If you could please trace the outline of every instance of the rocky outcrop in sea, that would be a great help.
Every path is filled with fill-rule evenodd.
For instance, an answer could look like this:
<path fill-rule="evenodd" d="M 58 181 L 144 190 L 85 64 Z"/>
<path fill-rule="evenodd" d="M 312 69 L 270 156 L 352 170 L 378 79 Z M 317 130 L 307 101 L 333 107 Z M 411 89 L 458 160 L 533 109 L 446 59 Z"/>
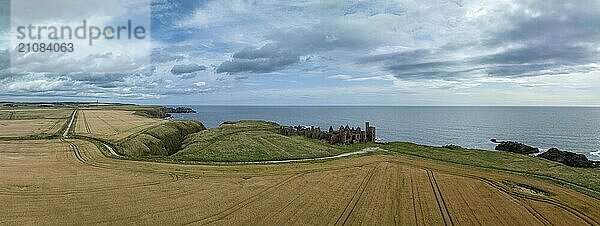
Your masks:
<path fill-rule="evenodd" d="M 505 151 L 514 153 L 525 154 L 531 154 L 538 153 L 540 149 L 533 147 L 518 142 L 510 141 L 498 141 L 495 139 L 491 139 L 490 141 L 497 144 L 495 148 L 495 150 Z"/>
<path fill-rule="evenodd" d="M 548 160 L 562 163 L 568 166 L 579 167 L 600 167 L 600 161 L 594 161 L 588 160 L 584 154 L 579 154 L 571 152 L 565 151 L 561 151 L 556 148 L 551 148 L 547 151 L 537 156 Z"/>

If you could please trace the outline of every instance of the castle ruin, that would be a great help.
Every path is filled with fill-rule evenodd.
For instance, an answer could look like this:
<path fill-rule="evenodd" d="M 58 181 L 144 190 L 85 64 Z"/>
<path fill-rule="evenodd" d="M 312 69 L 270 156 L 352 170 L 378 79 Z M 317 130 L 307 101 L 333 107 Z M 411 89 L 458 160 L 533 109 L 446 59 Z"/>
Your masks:
<path fill-rule="evenodd" d="M 355 127 L 350 128 L 349 125 L 344 126 L 340 126 L 339 130 L 335 130 L 330 126 L 329 130 L 325 132 L 321 131 L 320 127 L 307 127 L 299 125 L 297 126 L 282 126 L 280 129 L 280 134 L 287 136 L 297 135 L 306 137 L 314 139 L 320 139 L 328 141 L 331 144 L 349 144 L 369 142 L 376 142 L 376 131 L 375 127 L 370 126 L 370 122 L 365 122 L 365 130 L 361 130 L 361 127 L 353 128 Z"/>

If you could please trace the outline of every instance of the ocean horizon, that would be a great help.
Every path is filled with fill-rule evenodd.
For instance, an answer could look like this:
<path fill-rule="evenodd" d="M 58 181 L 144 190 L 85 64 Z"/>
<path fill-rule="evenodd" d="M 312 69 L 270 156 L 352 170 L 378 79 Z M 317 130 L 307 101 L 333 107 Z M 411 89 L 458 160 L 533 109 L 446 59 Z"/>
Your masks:
<path fill-rule="evenodd" d="M 211 105 L 187 105 L 198 112 L 194 114 L 173 114 L 173 119 L 192 119 L 200 121 L 208 128 L 215 128 L 225 121 L 252 120 L 263 120 L 275 122 L 284 125 L 296 125 L 317 126 L 326 131 L 331 126 L 336 129 L 343 125 L 363 128 L 366 121 L 377 128 L 377 138 L 383 142 L 402 141 L 435 146 L 454 144 L 467 148 L 493 150 L 495 145 L 488 140 L 492 139 L 516 141 L 539 148 L 541 153 L 552 147 L 586 155 L 589 159 L 600 160 L 600 107 L 590 106 L 573 106 L 569 107 L 559 106 L 339 106 L 289 106 Z"/>

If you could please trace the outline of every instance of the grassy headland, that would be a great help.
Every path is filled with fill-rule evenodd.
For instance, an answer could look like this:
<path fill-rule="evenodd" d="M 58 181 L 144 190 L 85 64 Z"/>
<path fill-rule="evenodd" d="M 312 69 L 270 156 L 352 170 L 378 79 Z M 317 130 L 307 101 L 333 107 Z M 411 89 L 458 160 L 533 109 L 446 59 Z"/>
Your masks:
<path fill-rule="evenodd" d="M 188 136 L 183 143 L 183 149 L 170 157 L 175 160 L 179 160 L 211 162 L 252 161 L 298 159 L 331 156 L 364 148 L 367 144 L 349 146 L 331 145 L 324 141 L 311 139 L 299 136 L 294 136 L 288 137 L 279 134 L 279 125 L 273 123 L 261 121 L 242 121 L 238 122 L 227 122 L 220 125 L 220 127 L 199 132 Z"/>

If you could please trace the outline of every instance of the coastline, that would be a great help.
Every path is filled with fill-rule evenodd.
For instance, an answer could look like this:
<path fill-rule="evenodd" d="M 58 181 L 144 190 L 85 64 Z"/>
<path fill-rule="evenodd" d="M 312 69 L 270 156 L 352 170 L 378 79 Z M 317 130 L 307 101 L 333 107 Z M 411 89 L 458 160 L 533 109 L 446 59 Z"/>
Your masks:
<path fill-rule="evenodd" d="M 566 122 L 576 119 L 590 124 L 594 124 L 594 118 L 589 116 L 600 115 L 600 107 L 570 107 L 494 106 L 490 107 L 472 106 L 461 107 L 457 106 L 312 106 L 305 107 L 285 106 L 226 106 L 186 105 L 199 112 L 196 114 L 173 114 L 173 120 L 185 120 L 189 119 L 202 121 L 207 128 L 216 128 L 222 121 L 235 121 L 243 119 L 252 119 L 274 121 L 286 125 L 315 125 L 325 129 L 330 126 L 350 124 L 352 126 L 361 126 L 366 119 L 379 128 L 378 141 L 385 142 L 405 141 L 433 146 L 440 146 L 453 143 L 472 149 L 493 150 L 496 146 L 488 141 L 492 138 L 498 138 L 502 140 L 513 140 L 525 143 L 545 150 L 555 147 L 564 150 L 587 155 L 589 159 L 600 160 L 600 155 L 594 155 L 590 153 L 600 151 L 600 143 L 593 142 L 600 134 L 589 127 L 583 127 L 587 123 L 570 124 Z M 553 109 L 559 109 L 557 123 L 549 119 Z M 493 117 L 481 117 L 481 115 L 491 113 Z M 511 109 L 517 109 L 514 113 Z M 526 117 L 520 120 L 514 119 Z"/>

